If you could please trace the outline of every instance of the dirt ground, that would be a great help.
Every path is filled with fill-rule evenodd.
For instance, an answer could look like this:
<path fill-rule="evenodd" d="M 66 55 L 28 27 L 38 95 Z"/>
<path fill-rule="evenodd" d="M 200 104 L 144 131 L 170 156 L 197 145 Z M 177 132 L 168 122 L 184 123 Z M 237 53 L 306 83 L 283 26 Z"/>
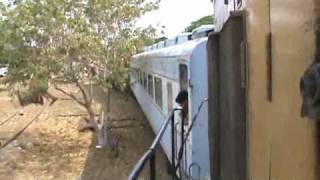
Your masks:
<path fill-rule="evenodd" d="M 0 91 L 0 143 L 0 147 L 27 123 L 39 114 L 42 109 L 43 111 L 30 127 L 14 141 L 4 148 L 0 148 L 0 180 L 41 179 L 59 179 L 110 180 L 126 179 L 134 165 L 151 143 L 154 137 L 154 134 L 149 126 L 147 121 L 135 100 L 131 97 L 127 95 L 117 93 L 113 93 L 112 97 L 111 110 L 113 120 L 113 131 L 120 137 L 119 152 L 119 156 L 115 157 L 111 150 L 107 148 L 101 149 L 95 149 L 96 136 L 91 132 L 80 133 L 78 130 L 79 125 L 79 121 L 85 112 L 83 108 L 67 97 L 57 92 L 51 91 L 60 98 L 54 105 L 45 108 L 39 105 L 29 105 L 23 108 L 24 116 L 14 115 L 8 122 L 1 124 L 14 114 L 20 111 L 19 107 L 15 105 L 3 87 Z M 159 179 L 168 179 L 166 171 L 166 158 L 160 149 L 157 153 L 157 167 Z M 71 86 L 64 86 L 69 90 L 76 92 L 75 88 Z M 147 168 L 144 173 L 144 179 L 148 179 L 146 175 L 149 173 Z"/>

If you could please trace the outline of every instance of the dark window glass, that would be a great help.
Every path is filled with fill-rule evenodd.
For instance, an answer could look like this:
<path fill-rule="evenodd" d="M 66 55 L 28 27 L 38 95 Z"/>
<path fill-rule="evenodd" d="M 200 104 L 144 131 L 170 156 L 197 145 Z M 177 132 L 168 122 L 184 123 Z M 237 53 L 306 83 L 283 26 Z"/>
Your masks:
<path fill-rule="evenodd" d="M 153 76 L 149 74 L 148 77 L 148 91 L 149 95 L 153 98 L 154 94 L 153 87 Z"/>
<path fill-rule="evenodd" d="M 156 77 L 155 76 L 154 82 L 155 80 L 155 98 L 156 104 L 158 104 L 162 110 L 163 107 L 162 92 L 162 80 L 160 78 Z"/>
<path fill-rule="evenodd" d="M 139 81 L 142 86 L 143 84 L 143 72 L 141 71 L 139 71 Z"/>
<path fill-rule="evenodd" d="M 147 73 L 144 72 L 143 75 L 143 83 L 144 81 L 143 85 L 146 91 L 147 89 Z"/>
<path fill-rule="evenodd" d="M 180 90 L 188 90 L 188 70 L 187 65 L 183 64 L 180 64 L 179 66 L 179 70 L 180 76 L 179 74 L 180 80 Z"/>

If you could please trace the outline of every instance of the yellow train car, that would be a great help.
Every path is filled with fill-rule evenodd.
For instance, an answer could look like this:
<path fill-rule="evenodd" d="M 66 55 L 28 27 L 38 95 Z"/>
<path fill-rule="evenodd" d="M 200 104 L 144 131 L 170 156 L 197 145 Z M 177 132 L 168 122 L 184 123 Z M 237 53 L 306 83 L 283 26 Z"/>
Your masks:
<path fill-rule="evenodd" d="M 236 179 L 275 180 L 313 180 L 320 179 L 320 125 L 317 115 L 309 115 L 308 112 L 319 111 L 318 106 L 308 106 L 306 97 L 301 95 L 304 88 L 314 93 L 312 89 L 317 89 L 319 84 L 305 81 L 306 76 L 305 72 L 319 60 L 320 48 L 320 0 L 221 0 L 215 0 L 214 5 L 217 27 L 218 31 L 210 35 L 208 43 L 209 65 L 208 64 L 209 80 L 209 131 L 212 179 L 232 180 Z M 317 76 L 313 78 L 308 80 L 318 82 Z"/>

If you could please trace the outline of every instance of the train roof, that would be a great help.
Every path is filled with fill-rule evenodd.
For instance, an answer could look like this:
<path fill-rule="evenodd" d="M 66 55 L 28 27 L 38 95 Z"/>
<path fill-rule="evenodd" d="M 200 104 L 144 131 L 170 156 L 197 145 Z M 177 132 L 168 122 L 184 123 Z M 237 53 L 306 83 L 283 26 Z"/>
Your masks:
<path fill-rule="evenodd" d="M 151 51 L 143 52 L 139 54 L 134 55 L 133 58 L 134 59 L 142 58 L 143 59 L 149 58 L 164 57 L 179 57 L 185 59 L 189 59 L 193 51 L 197 46 L 206 41 L 207 41 L 208 38 L 206 37 L 202 38 L 201 38 L 185 42 L 185 43 L 172 46 L 160 49 L 153 50 Z"/>

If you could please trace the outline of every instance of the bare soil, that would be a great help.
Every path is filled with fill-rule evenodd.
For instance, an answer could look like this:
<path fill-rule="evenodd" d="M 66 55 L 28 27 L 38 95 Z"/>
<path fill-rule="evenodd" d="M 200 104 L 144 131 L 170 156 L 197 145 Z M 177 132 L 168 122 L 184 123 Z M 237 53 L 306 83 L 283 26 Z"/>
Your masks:
<path fill-rule="evenodd" d="M 79 121 L 85 113 L 85 110 L 75 102 L 67 97 L 54 91 L 51 92 L 60 98 L 56 103 L 51 106 L 46 107 L 37 120 L 20 136 L 6 147 L 0 149 L 0 180 L 15 179 L 13 180 L 28 179 L 59 179 L 110 180 L 126 179 L 136 162 L 147 149 L 154 138 L 154 134 L 148 124 L 146 119 L 135 100 L 131 97 L 127 95 L 118 93 L 113 93 L 111 100 L 111 112 L 113 131 L 120 137 L 119 152 L 119 156 L 115 157 L 113 153 L 109 148 L 99 149 L 95 149 L 96 141 L 95 134 L 91 132 L 80 133 L 78 130 L 79 126 Z M 0 126 L 0 142 L 2 145 L 27 123 L 39 113 L 43 106 L 31 104 L 23 108 L 24 112 L 23 116 L 17 115 L 12 118 L 6 123 Z M 1 87 L 0 92 L 0 124 L 13 114 L 19 112 L 20 108 L 14 103 L 5 90 Z M 157 171 L 158 179 L 169 179 L 166 170 L 167 162 L 165 156 L 161 150 L 157 154 Z M 66 85 L 65 88 L 77 93 L 77 89 L 70 85 Z M 145 169 L 142 179 L 147 179 L 148 168 Z"/>

